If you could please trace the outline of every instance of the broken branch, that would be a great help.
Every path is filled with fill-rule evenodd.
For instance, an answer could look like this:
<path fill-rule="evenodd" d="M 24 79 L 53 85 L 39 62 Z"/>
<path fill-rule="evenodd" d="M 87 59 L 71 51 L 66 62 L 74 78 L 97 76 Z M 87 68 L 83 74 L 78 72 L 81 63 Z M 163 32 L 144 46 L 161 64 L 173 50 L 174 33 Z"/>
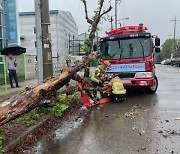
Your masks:
<path fill-rule="evenodd" d="M 76 73 L 87 66 L 94 60 L 100 57 L 100 53 L 93 53 L 88 56 L 84 58 L 81 62 L 78 63 L 78 65 L 70 70 L 66 70 L 64 71 L 60 74 L 55 77 L 47 79 L 43 83 L 32 88 L 27 89 L 19 94 L 12 97 L 0 103 L 0 126 L 18 117 L 35 108 L 41 106 L 48 105 L 52 103 L 51 98 L 55 97 L 56 93 L 56 91 L 68 83 L 73 78 Z M 49 100 L 51 101 L 42 101 L 44 100 Z"/>

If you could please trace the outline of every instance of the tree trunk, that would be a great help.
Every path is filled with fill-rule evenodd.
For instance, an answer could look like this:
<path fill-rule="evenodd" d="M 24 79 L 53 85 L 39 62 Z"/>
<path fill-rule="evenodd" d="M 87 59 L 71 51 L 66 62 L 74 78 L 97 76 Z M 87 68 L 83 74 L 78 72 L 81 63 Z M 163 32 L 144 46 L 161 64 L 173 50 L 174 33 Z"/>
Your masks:
<path fill-rule="evenodd" d="M 35 87 L 27 89 L 19 94 L 12 97 L 0 103 L 0 126 L 18 117 L 35 108 L 40 106 L 47 105 L 52 105 L 52 103 L 51 99 L 56 96 L 56 91 L 68 83 L 74 76 L 77 72 L 89 65 L 91 61 L 101 56 L 97 53 L 93 53 L 86 57 L 85 57 L 83 61 L 78 63 L 75 67 L 70 70 L 66 70 L 64 71 L 60 74 L 55 77 L 50 78 L 44 81 L 44 83 Z"/>
<path fill-rule="evenodd" d="M 99 24 L 103 16 L 112 10 L 112 6 L 110 4 L 109 8 L 105 9 L 105 10 L 103 9 L 104 3 L 106 1 L 102 0 L 99 0 L 98 3 L 98 7 L 96 11 L 94 11 L 94 15 L 92 19 L 89 18 L 88 14 L 87 1 L 85 0 L 81 0 L 84 5 L 85 11 L 85 17 L 88 23 L 90 24 L 91 30 L 89 37 L 89 38 L 91 42 L 91 48 L 93 52 L 93 44 L 94 46 L 93 42 L 95 37 L 95 34 L 98 28 L 98 24 Z M 84 77 L 89 77 L 90 73 L 90 69 L 88 68 L 84 70 Z"/>
<path fill-rule="evenodd" d="M 84 69 L 84 78 L 88 78 L 90 75 L 90 65 Z"/>
<path fill-rule="evenodd" d="M 95 35 L 96 30 L 95 26 L 90 33 L 89 38 L 89 39 L 91 42 L 91 50 L 93 53 L 93 47 Z M 84 77 L 87 77 L 87 79 L 90 75 L 90 64 L 85 68 L 84 73 Z"/>

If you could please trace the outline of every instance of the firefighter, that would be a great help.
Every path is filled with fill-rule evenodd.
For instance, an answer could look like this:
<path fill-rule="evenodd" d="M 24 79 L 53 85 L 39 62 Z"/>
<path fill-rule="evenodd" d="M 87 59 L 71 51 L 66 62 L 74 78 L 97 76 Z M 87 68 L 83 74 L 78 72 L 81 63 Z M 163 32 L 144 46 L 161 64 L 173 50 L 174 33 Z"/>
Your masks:
<path fill-rule="evenodd" d="M 115 101 L 118 102 L 120 101 L 121 102 L 125 99 L 126 91 L 126 89 L 124 88 L 122 80 L 120 79 L 118 75 L 114 75 L 116 76 L 114 78 L 110 80 L 109 85 L 110 86 L 112 87 L 112 91 L 110 93 L 110 98 Z"/>
<path fill-rule="evenodd" d="M 107 60 L 105 60 L 102 65 L 98 65 L 95 71 L 95 74 L 91 76 L 91 78 L 92 84 L 94 88 L 101 87 L 103 87 L 103 80 L 105 79 L 106 75 L 106 70 L 110 65 L 111 63 Z M 97 94 L 97 93 L 95 90 L 94 93 L 95 97 Z"/>

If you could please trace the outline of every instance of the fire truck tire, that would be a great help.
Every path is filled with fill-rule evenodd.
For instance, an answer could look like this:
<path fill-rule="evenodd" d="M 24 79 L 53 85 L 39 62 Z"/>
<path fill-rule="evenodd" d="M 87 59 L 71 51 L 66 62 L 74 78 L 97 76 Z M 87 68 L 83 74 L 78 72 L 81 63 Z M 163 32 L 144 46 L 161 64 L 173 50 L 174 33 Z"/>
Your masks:
<path fill-rule="evenodd" d="M 158 86 L 158 80 L 156 76 L 155 75 L 154 85 L 149 87 L 145 87 L 145 91 L 150 94 L 156 93 Z"/>

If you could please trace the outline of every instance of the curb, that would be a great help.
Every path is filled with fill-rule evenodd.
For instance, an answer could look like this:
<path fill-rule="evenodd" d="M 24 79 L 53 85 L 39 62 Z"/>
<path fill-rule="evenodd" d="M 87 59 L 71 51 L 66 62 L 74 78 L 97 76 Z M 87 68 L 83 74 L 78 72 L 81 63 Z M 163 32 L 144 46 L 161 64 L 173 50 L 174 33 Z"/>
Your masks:
<path fill-rule="evenodd" d="M 10 143 L 4 147 L 4 148 L 5 153 L 9 153 L 8 152 L 13 150 L 19 146 L 23 144 L 22 143 L 26 140 L 27 136 L 34 133 L 46 123 L 50 118 L 51 117 L 47 117 L 47 118 L 40 122 L 34 126 L 31 127 L 16 139 L 14 140 Z M 82 106 L 76 111 L 78 115 L 79 114 L 86 114 L 86 113 L 88 109 L 86 108 L 87 109 L 83 108 L 86 106 Z"/>
<path fill-rule="evenodd" d="M 16 139 L 14 140 L 6 146 L 4 148 L 5 152 L 6 152 L 10 151 L 14 149 L 18 146 L 22 144 L 28 135 L 33 133 L 36 132 L 37 129 L 41 127 L 47 122 L 48 118 L 46 119 L 41 122 L 40 122 L 36 125 L 29 128 L 29 129 Z"/>

